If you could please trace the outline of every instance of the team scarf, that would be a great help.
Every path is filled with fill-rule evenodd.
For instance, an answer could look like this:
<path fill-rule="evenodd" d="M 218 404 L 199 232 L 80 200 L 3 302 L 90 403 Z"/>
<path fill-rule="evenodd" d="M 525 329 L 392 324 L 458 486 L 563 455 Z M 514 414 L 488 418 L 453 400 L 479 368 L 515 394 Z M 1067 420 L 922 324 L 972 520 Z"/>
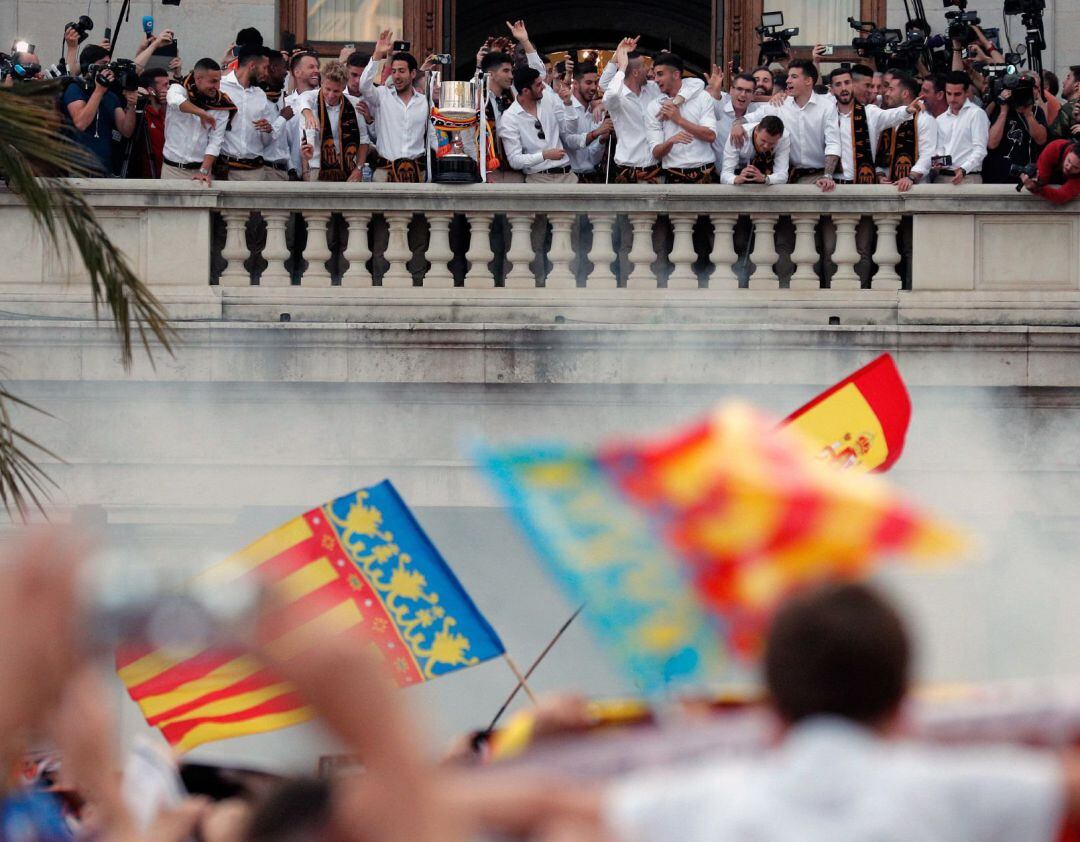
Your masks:
<path fill-rule="evenodd" d="M 877 180 L 872 149 L 869 124 L 865 108 L 861 103 L 856 102 L 853 106 L 851 117 L 852 142 L 854 154 L 854 176 L 853 183 L 858 184 L 876 184 Z"/>
<path fill-rule="evenodd" d="M 237 107 L 228 95 L 219 89 L 217 95 L 213 98 L 204 95 L 197 89 L 194 78 L 194 70 L 185 77 L 182 84 L 188 95 L 188 100 L 194 105 L 204 110 L 222 110 L 228 112 L 228 128 L 231 129 L 231 125 L 237 111 Z"/>
<path fill-rule="evenodd" d="M 909 177 L 912 169 L 919 156 L 918 122 L 919 114 L 914 114 L 912 120 L 903 123 L 898 127 L 883 131 L 879 141 L 879 145 L 877 166 L 887 172 L 889 180 L 893 182 Z"/>
<path fill-rule="evenodd" d="M 500 97 L 493 94 L 489 97 L 485 107 L 485 118 L 487 122 L 488 152 L 487 150 L 486 169 L 490 171 L 495 170 L 510 171 L 509 162 L 497 132 L 496 108 L 499 114 L 504 113 L 515 101 L 510 91 L 504 91 Z"/>
<path fill-rule="evenodd" d="M 341 147 L 340 156 L 335 145 L 331 122 L 322 90 L 318 95 L 318 111 L 321 137 L 319 181 L 338 182 L 345 181 L 356 168 L 356 163 L 360 142 L 359 126 L 355 110 L 343 95 L 340 102 L 340 113 L 338 123 L 338 135 Z"/>

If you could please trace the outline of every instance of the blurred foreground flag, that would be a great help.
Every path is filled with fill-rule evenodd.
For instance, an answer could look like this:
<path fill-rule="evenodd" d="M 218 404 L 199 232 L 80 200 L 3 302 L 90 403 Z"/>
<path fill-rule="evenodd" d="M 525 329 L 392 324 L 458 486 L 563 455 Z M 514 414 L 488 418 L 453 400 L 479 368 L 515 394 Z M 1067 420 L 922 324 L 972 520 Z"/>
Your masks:
<path fill-rule="evenodd" d="M 644 692 L 711 682 L 731 651 L 748 658 L 757 654 L 770 614 L 785 595 L 812 582 L 865 575 L 884 554 L 936 557 L 961 550 L 964 542 L 958 534 L 907 504 L 881 478 L 855 471 L 841 471 L 816 455 L 819 447 L 794 427 L 777 427 L 775 420 L 745 405 L 729 405 L 694 427 L 658 441 L 614 443 L 589 453 L 556 448 L 488 449 L 480 457 L 553 573 L 576 600 L 586 602 L 586 613 L 619 663 Z"/>
<path fill-rule="evenodd" d="M 504 647 L 389 481 L 338 498 L 294 519 L 202 574 L 200 584 L 222 589 L 253 584 L 267 588 L 284 606 L 285 625 L 266 646 L 278 660 L 302 657 L 305 650 L 330 636 L 355 633 L 378 649 L 399 686 L 420 683 L 503 654 Z M 117 652 L 118 674 L 150 724 L 160 729 L 170 744 L 183 752 L 207 742 L 274 730 L 309 719 L 312 714 L 292 690 L 253 656 L 219 647 L 184 654 L 131 646 Z"/>
<path fill-rule="evenodd" d="M 856 468 L 867 471 L 884 472 L 892 466 L 901 454 L 911 416 L 911 403 L 905 386 L 891 355 L 883 354 L 869 364 L 835 385 L 787 417 L 783 423 L 795 427 L 821 446 L 820 457 L 833 462 L 844 468 Z"/>

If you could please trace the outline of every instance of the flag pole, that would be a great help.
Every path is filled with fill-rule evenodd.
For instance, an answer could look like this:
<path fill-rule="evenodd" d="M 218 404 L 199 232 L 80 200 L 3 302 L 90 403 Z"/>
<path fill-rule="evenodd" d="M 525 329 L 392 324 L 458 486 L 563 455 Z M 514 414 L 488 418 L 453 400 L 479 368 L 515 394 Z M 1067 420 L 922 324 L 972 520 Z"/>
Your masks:
<path fill-rule="evenodd" d="M 563 624 L 529 668 L 523 677 L 519 677 L 519 681 L 502 705 L 485 731 L 481 732 L 481 736 L 486 737 L 493 731 L 502 716 L 526 681 L 532 674 L 584 608 L 585 604 L 581 604 Z"/>
<path fill-rule="evenodd" d="M 509 654 L 504 652 L 503 657 L 505 661 L 515 676 L 518 682 L 517 687 L 523 688 L 534 706 L 538 704 L 536 697 L 527 683 L 526 677 L 522 675 L 520 670 Z"/>

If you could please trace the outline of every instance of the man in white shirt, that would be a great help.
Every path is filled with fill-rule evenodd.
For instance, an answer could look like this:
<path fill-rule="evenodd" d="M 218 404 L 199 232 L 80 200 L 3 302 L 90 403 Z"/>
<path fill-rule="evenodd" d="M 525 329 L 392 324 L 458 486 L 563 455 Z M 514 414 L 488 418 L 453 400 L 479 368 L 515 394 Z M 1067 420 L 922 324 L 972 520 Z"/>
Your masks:
<path fill-rule="evenodd" d="M 269 52 L 261 47 L 243 47 L 238 55 L 236 69 L 221 79 L 221 89 L 238 108 L 224 139 L 221 156 L 228 168 L 228 180 L 245 181 L 264 181 L 265 177 L 263 156 L 272 139 L 272 120 L 278 116 L 270 104 L 264 91 L 257 83 L 268 81 Z"/>
<path fill-rule="evenodd" d="M 730 185 L 753 184 L 787 184 L 791 140 L 784 136 L 784 126 L 780 118 L 773 115 L 765 115 L 760 122 L 747 123 L 743 142 L 737 144 L 733 137 L 728 139 L 721 160 L 721 183 Z"/>
<path fill-rule="evenodd" d="M 195 180 L 210 185 L 212 181 L 212 168 L 220 151 L 231 113 L 235 113 L 235 104 L 220 92 L 221 74 L 220 65 L 212 59 L 204 58 L 196 63 L 191 75 L 181 84 L 175 83 L 169 86 L 166 99 L 164 158 L 161 178 L 167 180 Z"/>
<path fill-rule="evenodd" d="M 932 159 L 937 149 L 937 125 L 931 114 L 924 110 L 913 116 L 911 124 L 905 123 L 895 129 L 885 130 L 879 138 L 876 160 L 882 183 L 895 184 L 899 192 L 906 192 L 929 176 Z M 883 95 L 886 106 L 890 108 L 905 107 L 919 99 L 920 83 L 912 77 L 895 70 Z"/>
<path fill-rule="evenodd" d="M 786 96 L 780 105 L 766 104 L 761 113 L 772 113 L 782 119 L 791 144 L 791 160 L 794 183 L 817 183 L 823 178 L 827 156 L 835 156 L 838 160 L 841 152 L 839 130 L 835 107 L 830 96 L 815 93 L 814 88 L 819 78 L 818 70 L 812 61 L 797 59 L 789 63 Z"/>
<path fill-rule="evenodd" d="M 268 83 L 265 89 L 270 106 L 274 114 L 271 124 L 272 129 L 270 142 L 266 146 L 263 156 L 265 165 L 264 178 L 269 181 L 288 181 L 290 165 L 290 145 L 288 135 L 295 125 L 294 110 L 288 103 L 284 88 L 289 74 L 287 58 L 281 52 L 273 51 L 269 59 L 268 72 Z"/>
<path fill-rule="evenodd" d="M 955 185 L 966 183 L 982 183 L 981 170 L 983 161 L 986 156 L 989 133 L 989 119 L 986 112 L 968 99 L 970 80 L 964 71 L 955 71 L 947 75 L 945 87 L 947 110 L 937 118 L 938 142 L 937 154 L 951 156 L 951 163 L 936 170 L 936 179 L 948 178 Z"/>
<path fill-rule="evenodd" d="M 716 137 L 713 145 L 716 164 L 718 171 L 723 165 L 725 147 L 734 126 L 741 127 L 736 133 L 735 141 L 737 147 L 742 147 L 747 139 L 745 127 L 746 122 L 755 122 L 762 105 L 753 102 L 756 87 L 753 75 L 749 73 L 738 73 L 731 81 L 729 91 L 724 93 L 721 88 L 723 75 L 715 66 L 706 90 L 714 99 L 714 112 L 717 124 Z"/>
<path fill-rule="evenodd" d="M 578 176 L 579 181 L 586 183 L 605 183 L 605 165 L 608 148 L 607 141 L 612 132 L 613 124 L 603 108 L 597 109 L 594 102 L 598 92 L 598 73 L 595 65 L 591 63 L 574 64 L 571 102 L 569 107 L 576 119 L 577 131 L 585 134 L 584 147 L 568 151 L 572 169 Z"/>
<path fill-rule="evenodd" d="M 298 131 L 301 135 L 301 157 L 304 163 L 303 181 L 356 182 L 362 181 L 362 167 L 367 158 L 369 142 L 365 123 L 344 93 L 348 80 L 347 67 L 339 61 L 330 61 L 322 71 L 320 88 L 301 95 L 298 106 L 302 120 L 298 122 Z"/>
<path fill-rule="evenodd" d="M 584 146 L 584 134 L 578 133 L 576 116 L 569 111 L 570 91 L 560 80 L 556 80 L 556 95 L 552 95 L 535 68 L 525 67 L 513 71 L 514 86 L 518 93 L 515 103 L 504 113 L 498 131 L 510 166 L 525 173 L 526 183 L 577 183 L 578 179 L 570 165 L 566 149 L 579 149 Z"/>
<path fill-rule="evenodd" d="M 712 145 L 716 138 L 716 121 L 711 96 L 695 96 L 678 106 L 670 100 L 680 92 L 684 67 L 682 59 L 672 53 L 663 53 L 654 60 L 654 77 L 658 86 L 667 99 L 656 99 L 646 107 L 646 135 L 653 157 L 660 161 L 667 183 L 698 184 L 711 182 L 716 167 Z"/>
<path fill-rule="evenodd" d="M 426 98 L 416 86 L 419 69 L 416 59 L 410 53 L 400 52 L 390 55 L 393 32 L 388 30 L 381 33 L 373 54 L 360 79 L 361 96 L 374 117 L 377 150 L 381 159 L 375 174 L 375 181 L 406 183 L 420 183 L 426 179 L 427 151 L 430 140 L 429 111 Z M 385 84 L 376 85 L 375 81 L 384 61 L 389 58 L 390 74 Z"/>

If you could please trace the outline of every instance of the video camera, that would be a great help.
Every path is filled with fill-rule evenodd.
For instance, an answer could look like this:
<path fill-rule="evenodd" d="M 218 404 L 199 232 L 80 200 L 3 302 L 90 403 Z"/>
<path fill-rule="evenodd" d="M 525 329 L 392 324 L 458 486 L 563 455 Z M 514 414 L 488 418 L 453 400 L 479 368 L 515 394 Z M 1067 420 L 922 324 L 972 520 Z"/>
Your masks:
<path fill-rule="evenodd" d="M 785 57 L 790 53 L 790 40 L 799 34 L 799 27 L 784 28 L 784 16 L 782 11 L 762 12 L 761 25 L 754 29 L 762 40 L 760 44 L 758 64 L 763 65 L 768 64 L 770 60 Z"/>
<path fill-rule="evenodd" d="M 989 98 L 998 100 L 1000 104 L 1007 104 L 1015 108 L 1034 105 L 1035 79 L 1028 76 L 1021 76 L 1016 65 L 1011 63 L 1004 64 L 985 64 L 977 68 L 979 72 L 988 79 L 988 92 Z M 1001 95 L 1005 90 L 1010 91 L 1009 99 L 1005 100 L 1001 99 Z"/>
<path fill-rule="evenodd" d="M 134 62 L 128 59 L 115 59 L 106 65 L 90 67 L 83 81 L 88 90 L 92 90 L 95 84 L 107 85 L 110 91 L 118 96 L 122 96 L 124 92 L 137 91 L 139 86 L 139 73 Z M 112 71 L 113 78 L 111 82 L 103 75 L 106 70 Z"/>
<path fill-rule="evenodd" d="M 888 67 L 890 57 L 896 54 L 898 48 L 903 42 L 903 33 L 898 29 L 889 29 L 877 27 L 876 23 L 871 21 L 861 21 L 849 16 L 848 23 L 858 34 L 852 41 L 852 46 L 860 57 L 872 59 L 880 70 Z"/>

